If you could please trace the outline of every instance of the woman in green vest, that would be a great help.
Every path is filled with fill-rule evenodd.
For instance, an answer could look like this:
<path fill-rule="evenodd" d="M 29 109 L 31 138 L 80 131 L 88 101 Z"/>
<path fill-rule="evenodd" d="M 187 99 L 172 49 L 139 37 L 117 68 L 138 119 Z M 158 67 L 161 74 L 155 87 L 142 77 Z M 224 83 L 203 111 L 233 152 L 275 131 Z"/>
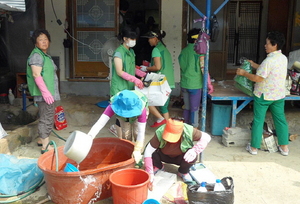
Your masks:
<path fill-rule="evenodd" d="M 144 153 L 144 163 L 145 169 L 150 175 L 150 182 L 153 183 L 154 175 L 160 170 L 164 170 L 164 163 L 174 164 L 179 166 L 178 171 L 178 175 L 182 178 L 184 182 L 192 182 L 193 180 L 189 174 L 189 170 L 192 165 L 196 162 L 198 156 L 207 146 L 211 139 L 210 135 L 197 129 L 190 125 L 183 122 L 183 120 L 169 118 L 167 122 L 156 130 L 155 134 L 146 147 Z M 152 185 L 150 184 L 149 188 L 152 189 Z M 197 141 L 195 145 L 193 141 Z"/>
<path fill-rule="evenodd" d="M 38 132 L 40 139 L 37 145 L 42 146 L 41 153 L 43 153 L 53 148 L 50 146 L 46 149 L 49 143 L 49 136 L 51 132 L 54 125 L 54 115 L 55 109 L 54 102 L 60 100 L 58 85 L 58 78 L 56 74 L 57 68 L 53 61 L 51 57 L 47 52 L 51 42 L 50 35 L 47 30 L 38 29 L 33 32 L 32 36 L 32 40 L 35 46 L 29 57 L 27 61 L 27 80 L 28 86 L 30 93 L 33 97 L 39 108 L 39 115 Z"/>
<path fill-rule="evenodd" d="M 136 44 L 136 40 L 139 32 L 137 28 L 132 26 L 125 26 L 122 31 L 118 36 L 118 38 L 122 43 L 115 51 L 113 55 L 112 64 L 112 75 L 110 89 L 110 95 L 113 96 L 119 92 L 125 90 L 134 90 L 135 85 L 136 86 L 142 89 L 144 87 L 143 82 L 138 78 L 134 76 L 137 75 L 141 77 L 146 75 L 141 71 L 136 69 L 135 56 L 134 50 L 132 49 Z M 121 128 L 120 123 L 117 118 L 115 125 L 110 126 L 109 131 L 115 135 L 120 138 L 122 137 L 122 132 Z"/>
<path fill-rule="evenodd" d="M 191 125 L 197 129 L 199 125 L 199 108 L 201 100 L 202 91 L 203 83 L 203 76 L 200 65 L 200 54 L 197 54 L 194 50 L 195 41 L 198 39 L 194 36 L 199 34 L 200 29 L 192 28 L 188 33 L 187 38 L 188 44 L 181 52 L 178 58 L 180 67 L 180 80 L 181 90 L 184 102 L 183 115 L 186 123 Z"/>
<path fill-rule="evenodd" d="M 170 53 L 166 46 L 163 42 L 162 40 L 165 36 L 166 35 L 165 31 L 159 30 L 155 30 L 157 31 L 151 31 L 149 32 L 144 36 L 141 37 L 149 38 L 148 41 L 151 46 L 154 46 L 151 56 L 152 57 L 151 62 L 151 66 L 147 67 L 142 65 L 140 70 L 147 72 L 151 72 L 160 73 L 166 76 L 166 78 L 171 89 L 175 88 L 174 74 L 174 70 L 172 62 L 172 58 Z M 166 120 L 169 119 L 169 113 L 168 108 L 170 100 L 170 94 L 168 99 L 164 105 L 158 108 L 159 110 L 154 106 L 149 106 L 150 113 L 151 113 L 157 118 L 156 122 L 150 127 L 158 127 L 166 123 Z"/>

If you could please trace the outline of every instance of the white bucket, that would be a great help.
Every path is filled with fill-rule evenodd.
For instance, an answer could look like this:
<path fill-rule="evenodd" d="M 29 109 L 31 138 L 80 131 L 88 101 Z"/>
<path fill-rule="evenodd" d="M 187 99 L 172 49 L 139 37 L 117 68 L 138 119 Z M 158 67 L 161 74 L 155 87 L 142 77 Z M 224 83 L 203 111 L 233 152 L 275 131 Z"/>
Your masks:
<path fill-rule="evenodd" d="M 68 138 L 64 147 L 64 154 L 69 158 L 77 162 L 78 164 L 85 159 L 85 158 L 88 154 L 91 148 L 93 142 L 93 138 L 85 133 L 81 132 L 82 131 L 75 130 L 75 131 L 71 133 L 71 134 Z"/>

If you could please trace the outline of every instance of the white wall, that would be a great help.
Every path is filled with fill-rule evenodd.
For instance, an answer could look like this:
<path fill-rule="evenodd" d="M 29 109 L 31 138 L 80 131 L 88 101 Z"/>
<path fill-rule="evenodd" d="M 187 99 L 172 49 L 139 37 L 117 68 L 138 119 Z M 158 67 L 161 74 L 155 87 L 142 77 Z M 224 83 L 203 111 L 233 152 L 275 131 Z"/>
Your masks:
<path fill-rule="evenodd" d="M 60 69 L 60 81 L 65 81 L 65 56 L 64 51 L 63 40 L 66 39 L 66 34 L 64 31 L 63 25 L 59 26 L 57 22 L 56 21 L 55 15 L 52 8 L 51 2 L 50 0 L 48 1 L 44 1 L 45 3 L 45 20 L 46 28 L 49 32 L 51 37 L 51 43 L 49 51 L 50 56 L 58 56 L 60 61 L 59 67 Z M 53 0 L 53 6 L 58 19 L 60 19 L 64 24 L 66 17 L 66 1 L 64 0 Z"/>
<path fill-rule="evenodd" d="M 173 59 L 173 64 L 175 72 L 175 82 L 179 82 L 180 80 L 180 70 L 178 61 L 178 57 L 180 53 L 182 45 L 182 0 L 161 0 L 162 8 L 161 21 L 161 29 L 165 31 L 166 32 L 166 36 L 163 40 L 171 54 Z"/>

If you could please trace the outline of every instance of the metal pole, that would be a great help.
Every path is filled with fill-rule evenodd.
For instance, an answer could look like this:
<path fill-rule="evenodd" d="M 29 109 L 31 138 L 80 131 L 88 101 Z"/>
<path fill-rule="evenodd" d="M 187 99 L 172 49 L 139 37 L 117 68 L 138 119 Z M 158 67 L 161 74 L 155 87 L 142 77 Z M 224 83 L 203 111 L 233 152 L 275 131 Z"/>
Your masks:
<path fill-rule="evenodd" d="M 202 104 L 202 119 L 201 130 L 204 132 L 206 128 L 206 117 L 207 99 L 207 89 L 208 73 L 209 55 L 209 41 L 207 47 L 208 47 L 205 58 L 204 75 L 203 89 Z M 210 21 L 211 11 L 211 0 L 207 0 L 206 7 L 206 17 L 207 15 L 206 22 L 206 30 L 208 33 L 209 34 Z"/>
<path fill-rule="evenodd" d="M 201 131 L 205 132 L 206 126 L 205 128 L 206 122 L 206 118 L 207 100 L 207 91 L 208 71 L 209 53 L 209 40 L 207 43 L 207 50 L 205 58 L 204 75 L 203 89 L 202 102 L 202 118 Z M 209 35 L 210 20 L 211 12 L 211 0 L 207 0 L 206 7 L 206 14 L 207 18 L 206 19 L 206 30 Z M 204 152 L 200 153 L 200 162 L 203 163 L 203 153 Z"/>

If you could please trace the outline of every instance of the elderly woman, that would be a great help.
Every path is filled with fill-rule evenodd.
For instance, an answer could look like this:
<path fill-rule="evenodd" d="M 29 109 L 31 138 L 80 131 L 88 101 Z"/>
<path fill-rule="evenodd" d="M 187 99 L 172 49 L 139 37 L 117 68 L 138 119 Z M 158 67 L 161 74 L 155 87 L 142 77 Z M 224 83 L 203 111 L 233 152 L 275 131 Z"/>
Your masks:
<path fill-rule="evenodd" d="M 34 97 L 34 101 L 38 104 L 39 110 L 39 115 L 38 132 L 40 139 L 38 143 L 39 146 L 42 146 L 41 152 L 42 154 L 52 148 L 50 145 L 48 149 L 46 149 L 49 143 L 49 136 L 52 130 L 54 123 L 54 119 L 55 109 L 54 102 L 60 100 L 58 85 L 58 79 L 56 73 L 57 68 L 53 61 L 51 57 L 47 52 L 51 42 L 50 35 L 47 30 L 39 29 L 33 32 L 32 36 L 32 40 L 35 47 L 31 53 L 28 59 L 27 64 L 27 81 L 30 94 Z"/>
<path fill-rule="evenodd" d="M 277 31 L 272 31 L 267 34 L 265 45 L 267 56 L 261 64 L 258 64 L 249 59 L 249 61 L 252 67 L 256 69 L 256 74 L 252 74 L 243 69 L 239 68 L 237 69 L 236 74 L 247 78 L 255 83 L 253 94 L 254 94 L 254 116 L 251 135 L 251 143 L 247 144 L 246 150 L 253 155 L 257 155 L 262 140 L 263 128 L 265 118 L 267 110 L 269 109 L 272 115 L 273 120 L 278 139 L 279 149 L 280 153 L 284 156 L 288 156 L 289 151 L 288 146 L 289 141 L 288 138 L 289 134 L 288 129 L 288 124 L 284 113 L 285 109 L 285 82 L 286 78 L 288 61 L 286 56 L 282 54 L 281 50 L 285 42 L 285 39 L 283 34 Z"/>

